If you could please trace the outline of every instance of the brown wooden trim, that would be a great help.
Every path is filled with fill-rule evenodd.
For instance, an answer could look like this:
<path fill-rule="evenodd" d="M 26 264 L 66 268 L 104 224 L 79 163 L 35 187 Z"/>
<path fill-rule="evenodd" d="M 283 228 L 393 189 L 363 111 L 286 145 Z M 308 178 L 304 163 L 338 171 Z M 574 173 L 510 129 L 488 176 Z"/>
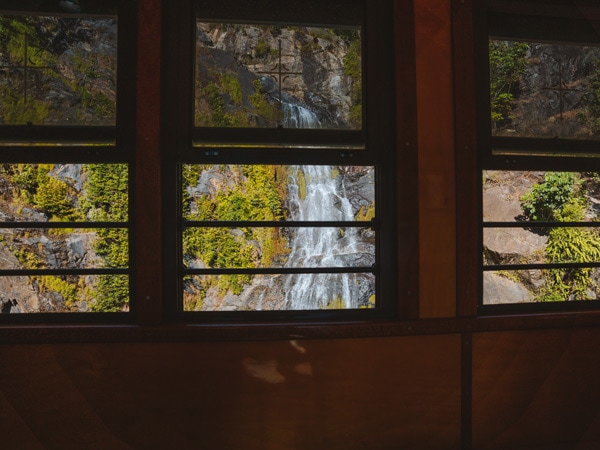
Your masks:
<path fill-rule="evenodd" d="M 477 315 L 478 283 L 478 265 L 479 205 L 477 150 L 476 132 L 475 83 L 473 17 L 473 7 L 472 0 L 454 0 L 452 7 L 452 15 L 454 63 L 455 133 L 456 165 L 457 251 L 457 316 L 473 316 Z"/>
<path fill-rule="evenodd" d="M 135 259 L 135 290 L 133 307 L 137 314 L 138 324 L 153 324 L 161 322 L 163 305 L 162 254 L 160 242 L 162 242 L 161 209 L 160 118 L 161 66 L 161 0 L 145 0 L 138 3 L 137 102 L 134 210 L 133 214 L 135 243 L 134 251 Z"/>
<path fill-rule="evenodd" d="M 396 125 L 397 133 L 396 188 L 397 204 L 396 211 L 403 212 L 397 220 L 398 289 L 398 313 L 401 318 L 414 319 L 419 318 L 419 262 L 418 193 L 418 158 L 417 151 L 418 131 L 417 126 L 416 73 L 414 35 L 415 30 L 413 2 L 394 0 L 394 19 L 396 66 Z"/>
<path fill-rule="evenodd" d="M 472 449 L 472 413 L 473 409 L 472 400 L 473 344 L 473 334 L 469 332 L 462 334 L 461 339 L 461 444 L 461 450 L 468 450 Z"/>
<path fill-rule="evenodd" d="M 526 330 L 600 328 L 600 311 L 585 312 L 469 318 L 425 319 L 405 321 L 331 322 L 302 322 L 207 324 L 170 324 L 150 326 L 122 325 L 26 325 L 20 324 L 0 326 L 0 344 L 101 343 L 132 342 L 156 342 L 171 343 L 176 342 L 249 341 L 311 339 L 333 339 L 441 335 Z"/>

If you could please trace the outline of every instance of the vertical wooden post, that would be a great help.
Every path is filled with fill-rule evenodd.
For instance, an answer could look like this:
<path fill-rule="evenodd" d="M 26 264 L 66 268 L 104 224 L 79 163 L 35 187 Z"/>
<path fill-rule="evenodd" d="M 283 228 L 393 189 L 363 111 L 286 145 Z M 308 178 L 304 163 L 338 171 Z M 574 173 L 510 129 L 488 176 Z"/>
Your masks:
<path fill-rule="evenodd" d="M 456 248 L 455 155 L 453 77 L 453 51 L 450 2 L 446 0 L 430 0 L 425 2 L 415 2 L 415 35 L 416 49 L 418 138 L 419 142 L 419 178 L 420 314 L 421 318 L 455 317 L 456 313 Z"/>
<path fill-rule="evenodd" d="M 138 0 L 137 83 L 136 121 L 135 178 L 134 208 L 135 274 L 135 308 L 139 324 L 152 324 L 161 322 L 163 311 L 163 291 L 161 235 L 162 231 L 161 202 L 160 131 L 161 89 L 161 0 Z"/>

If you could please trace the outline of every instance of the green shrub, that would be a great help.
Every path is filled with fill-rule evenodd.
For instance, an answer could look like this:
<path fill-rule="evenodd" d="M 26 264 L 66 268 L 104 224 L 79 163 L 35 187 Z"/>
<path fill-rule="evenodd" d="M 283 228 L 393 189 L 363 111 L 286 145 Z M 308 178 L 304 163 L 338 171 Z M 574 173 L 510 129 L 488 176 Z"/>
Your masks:
<path fill-rule="evenodd" d="M 547 172 L 544 176 L 543 182 L 536 184 L 525 194 L 520 198 L 521 204 L 525 218 L 535 221 L 544 221 L 555 220 L 563 207 L 568 201 L 580 192 L 581 180 L 577 174 L 568 172 Z"/>
<path fill-rule="evenodd" d="M 545 250 L 546 262 L 551 263 L 587 263 L 600 261 L 600 237 L 597 232 L 584 228 L 562 227 L 553 229 L 549 232 L 549 236 Z M 586 292 L 592 287 L 591 268 L 567 268 L 563 269 L 549 269 L 544 271 L 545 283 L 538 296 L 540 301 L 554 301 L 583 300 L 592 299 Z M 561 211 L 556 213 L 556 219 L 563 222 L 580 221 L 584 219 L 585 203 L 582 198 L 572 198 L 563 206 Z"/>

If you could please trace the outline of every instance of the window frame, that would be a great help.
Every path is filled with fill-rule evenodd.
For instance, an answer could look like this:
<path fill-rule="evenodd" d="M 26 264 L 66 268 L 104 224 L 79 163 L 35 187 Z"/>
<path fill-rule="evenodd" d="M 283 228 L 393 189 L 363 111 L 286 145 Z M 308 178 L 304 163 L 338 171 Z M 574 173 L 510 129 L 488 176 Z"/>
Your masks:
<path fill-rule="evenodd" d="M 137 245 L 130 245 L 133 286 L 130 302 L 131 310 L 127 315 L 71 314 L 47 317 L 28 315 L 17 321 L 11 319 L 0 322 L 0 339 L 4 342 L 24 343 L 111 342 L 166 342 L 224 340 L 366 337 L 438 333 L 453 325 L 415 321 L 419 316 L 418 291 L 419 286 L 418 235 L 416 81 L 413 1 L 395 0 L 376 2 L 384 12 L 378 12 L 374 5 L 368 20 L 372 24 L 380 20 L 389 21 L 388 39 L 381 49 L 389 62 L 390 90 L 383 97 L 389 103 L 392 113 L 382 117 L 385 126 L 394 130 L 390 148 L 396 158 L 387 161 L 395 172 L 395 181 L 387 186 L 394 194 L 393 214 L 397 219 L 390 225 L 397 237 L 389 254 L 389 263 L 397 269 L 389 285 L 395 296 L 392 301 L 394 313 L 375 319 L 367 317 L 307 319 L 302 317 L 273 319 L 263 315 L 241 322 L 236 320 L 203 322 L 177 319 L 168 306 L 173 303 L 170 245 L 173 236 L 172 221 L 165 219 L 178 192 L 173 181 L 177 175 L 165 164 L 172 147 L 191 137 L 169 115 L 178 107 L 171 95 L 181 96 L 181 86 L 169 89 L 188 43 L 182 42 L 178 21 L 191 16 L 191 2 L 165 2 L 161 0 L 126 0 L 133 8 L 127 28 L 128 40 L 126 62 L 119 62 L 119 68 L 128 67 L 127 127 L 119 121 L 120 145 L 130 145 L 130 235 Z M 77 160 L 77 150 L 67 148 L 64 153 L 66 160 Z M 57 159 L 51 151 L 43 155 L 49 162 Z M 373 105 L 377 117 L 384 114 Z"/>
<path fill-rule="evenodd" d="M 135 315 L 136 303 L 133 299 L 135 295 L 135 246 L 133 208 L 133 202 L 135 133 L 136 112 L 135 97 L 127 94 L 133 91 L 135 85 L 136 55 L 135 40 L 137 33 L 137 0 L 115 0 L 118 20 L 117 47 L 117 87 L 115 126 L 80 125 L 70 126 L 58 125 L 0 125 L 0 162 L 8 164 L 42 164 L 46 163 L 65 164 L 91 163 L 105 164 L 118 163 L 128 165 L 128 220 L 121 226 L 104 222 L 64 222 L 59 224 L 44 222 L 5 222 L 6 228 L 105 228 L 103 224 L 110 228 L 126 228 L 128 232 L 128 245 L 129 263 L 127 268 L 116 270 L 129 276 L 129 310 L 120 312 L 47 312 L 0 315 L 0 325 L 7 324 L 131 323 Z M 67 14 L 63 12 L 29 9 L 25 5 L 9 6 L 0 11 L 7 15 L 69 17 L 106 17 L 106 14 L 87 13 Z M 76 275 L 83 270 L 83 276 L 87 273 L 82 269 L 58 269 L 57 272 L 71 272 Z M 26 269 L 3 270 L 6 275 L 12 271 L 17 276 Z M 40 274 L 53 274 L 52 268 Z M 26 271 L 35 274 L 37 270 Z M 93 267 L 92 271 L 102 269 Z M 113 271 L 107 270 L 108 276 Z"/>
<path fill-rule="evenodd" d="M 394 96 L 389 91 L 394 89 L 393 47 L 377 44 L 393 40 L 392 2 L 378 2 L 354 1 L 364 12 L 363 30 L 369 30 L 363 42 L 363 56 L 366 62 L 363 66 L 363 79 L 369 80 L 363 88 L 364 96 L 370 99 L 363 107 L 363 130 L 204 128 L 195 127 L 193 121 L 193 87 L 195 30 L 196 22 L 195 2 L 187 0 L 182 8 L 170 15 L 167 30 L 178 30 L 179 38 L 167 43 L 169 59 L 165 65 L 175 72 L 173 78 L 165 77 L 166 86 L 177 86 L 177 90 L 166 91 L 165 98 L 174 100 L 167 104 L 166 117 L 179 117 L 175 120 L 180 126 L 169 128 L 168 141 L 175 143 L 165 155 L 163 166 L 169 169 L 165 175 L 168 192 L 175 193 L 176 201 L 163 203 L 166 218 L 178 217 L 177 205 L 181 203 L 176 165 L 189 163 L 210 164 L 294 164 L 363 165 L 376 167 L 377 175 L 376 201 L 378 212 L 386 211 L 378 221 L 378 271 L 386 270 L 387 274 L 379 277 L 377 291 L 379 297 L 383 291 L 388 299 L 369 310 L 292 311 L 182 312 L 172 304 L 165 305 L 165 317 L 177 322 L 226 323 L 268 321 L 303 321 L 392 320 L 397 317 L 398 298 L 396 283 L 397 264 L 393 252 L 398 243 L 384 247 L 380 243 L 382 234 L 395 241 L 396 219 L 393 206 L 397 185 L 393 172 L 396 149 L 394 130 Z M 267 23 L 257 14 L 258 6 L 254 4 L 243 11 L 244 1 L 234 6 L 212 4 L 215 10 L 204 15 L 201 8 L 197 13 L 203 19 L 236 23 Z M 306 24 L 309 18 L 315 26 L 344 24 L 344 17 L 329 21 L 322 19 L 327 15 L 302 4 L 301 21 L 281 3 L 269 23 L 280 16 L 292 25 L 298 23 Z M 167 219 L 164 226 L 167 231 L 165 255 L 165 268 L 172 261 L 181 261 L 177 234 L 181 224 L 171 223 Z M 177 271 L 165 271 L 167 291 L 182 293 Z M 234 148 L 242 142 L 257 143 L 257 148 Z M 209 146 L 216 142 L 218 146 L 218 157 Z M 194 139 L 203 138 L 205 143 L 194 146 Z M 389 199 L 384 202 L 381 194 L 385 190 Z M 341 150 L 326 148 L 332 145 L 338 146 Z M 387 176 L 381 176 L 386 163 Z M 321 150 L 304 147 L 321 146 Z"/>
<path fill-rule="evenodd" d="M 511 0 L 487 0 L 474 6 L 474 44 L 476 100 L 476 141 L 477 153 L 474 164 L 469 164 L 476 174 L 477 234 L 477 285 L 466 279 L 466 274 L 459 274 L 472 289 L 476 289 L 476 306 L 463 301 L 462 309 L 469 315 L 476 310 L 476 314 L 482 316 L 537 313 L 536 314 L 592 310 L 600 308 L 600 300 L 590 300 L 513 304 L 483 304 L 483 275 L 484 271 L 483 250 L 483 230 L 496 224 L 483 222 L 483 185 L 482 174 L 484 170 L 503 170 L 507 171 L 528 170 L 570 172 L 585 172 L 594 167 L 600 168 L 600 154 L 597 140 L 492 136 L 489 82 L 490 78 L 488 44 L 490 38 L 558 43 L 589 44 L 600 46 L 600 6 L 582 1 L 581 8 L 567 0 L 551 2 L 536 0 L 524 3 Z"/>

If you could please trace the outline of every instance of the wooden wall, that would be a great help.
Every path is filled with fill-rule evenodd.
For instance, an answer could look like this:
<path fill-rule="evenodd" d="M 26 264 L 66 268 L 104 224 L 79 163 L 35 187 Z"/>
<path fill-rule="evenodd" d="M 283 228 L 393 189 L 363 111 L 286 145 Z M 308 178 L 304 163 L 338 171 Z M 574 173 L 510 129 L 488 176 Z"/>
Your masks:
<path fill-rule="evenodd" d="M 457 318 L 456 271 L 455 107 L 453 81 L 461 72 L 453 70 L 453 22 L 457 9 L 469 7 L 469 0 L 420 0 L 415 2 L 419 149 L 420 263 L 420 317 L 434 324 L 422 335 L 362 338 L 221 342 L 71 343 L 23 344 L 8 341 L 0 345 L 0 449 L 222 449 L 265 450 L 306 449 L 349 450 L 444 449 L 544 450 L 600 448 L 600 330 L 588 319 L 583 326 L 574 320 L 530 327 L 527 320 L 496 322 L 492 331 Z M 159 22 L 151 6 L 156 0 L 142 1 L 147 27 Z M 157 151 L 157 134 L 138 135 L 138 144 L 146 142 L 152 152 Z"/>

